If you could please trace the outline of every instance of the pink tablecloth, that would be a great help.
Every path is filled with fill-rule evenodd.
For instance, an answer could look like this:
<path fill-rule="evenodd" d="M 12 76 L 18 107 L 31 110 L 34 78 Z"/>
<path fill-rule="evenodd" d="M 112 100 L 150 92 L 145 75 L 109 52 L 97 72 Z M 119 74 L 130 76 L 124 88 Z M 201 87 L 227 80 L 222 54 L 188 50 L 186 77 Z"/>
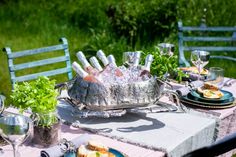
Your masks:
<path fill-rule="evenodd" d="M 106 145 L 110 147 L 118 150 L 124 153 L 130 157 L 163 157 L 165 154 L 163 152 L 155 151 L 143 148 L 129 144 L 115 140 L 114 140 L 110 138 L 97 135 L 93 134 L 89 134 L 92 136 L 92 139 L 100 141 Z M 65 125 L 62 125 L 61 132 L 61 138 L 65 138 L 69 140 L 70 140 L 77 137 L 86 132 L 80 129 Z M 30 145 L 23 144 L 23 145 L 19 147 L 19 151 L 20 151 L 22 157 L 38 157 L 40 156 L 40 152 L 42 149 L 30 146 Z M 0 154 L 1 157 L 9 157 L 13 156 L 12 147 L 9 145 L 2 147 L 4 151 L 4 153 L 2 154 Z"/>

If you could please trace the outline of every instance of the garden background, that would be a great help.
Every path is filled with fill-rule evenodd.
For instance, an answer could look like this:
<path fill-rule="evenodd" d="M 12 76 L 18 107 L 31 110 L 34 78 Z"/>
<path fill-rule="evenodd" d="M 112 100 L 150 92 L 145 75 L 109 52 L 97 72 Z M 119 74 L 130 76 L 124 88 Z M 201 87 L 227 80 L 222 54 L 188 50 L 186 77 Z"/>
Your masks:
<path fill-rule="evenodd" d="M 119 66 L 122 62 L 122 53 L 126 51 L 142 50 L 146 52 L 151 51 L 158 43 L 165 42 L 173 43 L 176 47 L 175 50 L 178 54 L 177 22 L 180 20 L 186 25 L 200 25 L 203 21 L 209 26 L 236 26 L 236 0 L 230 0 L 225 1 L 219 0 L 121 0 L 24 0 L 0 0 L 0 47 L 2 48 L 7 46 L 11 47 L 13 51 L 28 49 L 57 44 L 59 38 L 64 37 L 68 39 L 70 52 L 72 62 L 77 60 L 75 55 L 77 51 L 81 50 L 89 57 L 95 55 L 96 51 L 101 49 L 107 54 L 114 54 Z M 6 54 L 1 51 L 0 60 L 0 92 L 9 97 L 11 90 Z M 236 78 L 236 63 L 220 60 L 211 60 L 207 67 L 214 66 L 218 66 L 223 67 L 226 71 L 224 76 Z M 57 76 L 57 82 L 65 81 L 65 77 Z M 224 55 L 233 55 L 227 53 Z"/>

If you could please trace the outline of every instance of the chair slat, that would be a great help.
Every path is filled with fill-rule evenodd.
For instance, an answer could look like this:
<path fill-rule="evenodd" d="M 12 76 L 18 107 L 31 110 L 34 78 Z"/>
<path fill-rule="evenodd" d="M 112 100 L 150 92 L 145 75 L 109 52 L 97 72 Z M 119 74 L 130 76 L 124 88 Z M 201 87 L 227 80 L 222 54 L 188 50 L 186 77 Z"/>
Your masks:
<path fill-rule="evenodd" d="M 206 42 L 204 41 L 212 42 L 221 41 L 228 42 L 235 41 L 235 39 L 231 37 L 196 37 L 190 36 L 188 37 L 183 37 L 183 41 L 199 41 Z"/>
<path fill-rule="evenodd" d="M 187 47 L 183 47 L 183 50 L 186 51 L 200 50 L 207 51 L 227 51 L 225 52 L 230 51 L 236 51 L 236 47 L 213 47 L 215 46 L 209 47 L 211 46 L 207 47 L 203 47 L 195 46 L 197 47 L 193 46 L 194 47 L 189 46 Z"/>
<path fill-rule="evenodd" d="M 22 76 L 16 77 L 14 78 L 13 82 L 19 82 L 31 80 L 36 79 L 40 76 L 50 76 L 66 73 L 68 72 L 72 69 L 68 68 L 62 68 L 58 69 L 49 71 L 43 72 L 32 74 Z"/>
<path fill-rule="evenodd" d="M 231 61 L 236 61 L 236 58 L 231 57 L 227 56 L 210 56 L 210 58 L 224 59 L 233 60 Z"/>
<path fill-rule="evenodd" d="M 16 58 L 21 57 L 32 55 L 33 55 L 41 53 L 50 52 L 54 51 L 61 50 L 67 47 L 67 45 L 63 45 L 62 44 L 58 45 L 46 47 L 35 49 L 28 50 L 15 52 L 8 55 L 8 57 L 12 59 Z"/>
<path fill-rule="evenodd" d="M 179 30 L 184 31 L 202 31 L 217 32 L 234 32 L 236 31 L 236 27 L 196 27 L 192 26 L 194 27 L 189 26 L 185 26 L 181 28 L 179 28 Z"/>
<path fill-rule="evenodd" d="M 19 64 L 15 64 L 15 65 L 10 67 L 10 71 L 15 71 L 25 69 L 39 66 L 51 64 L 65 61 L 70 60 L 69 56 L 63 56 L 59 57 L 56 57 L 48 59 L 40 60 L 32 62 L 25 63 Z"/>
<path fill-rule="evenodd" d="M 189 62 L 186 60 L 185 55 L 185 51 L 201 50 L 206 51 L 215 52 L 213 51 L 222 52 L 235 52 L 236 50 L 236 46 L 233 45 L 236 41 L 236 27 L 209 27 L 204 24 L 200 25 L 199 27 L 195 26 L 183 26 L 182 22 L 180 20 L 178 23 L 178 37 L 179 43 L 178 41 L 179 51 L 179 65 L 182 66 L 190 66 Z M 222 56 L 215 57 L 217 56 L 215 56 L 211 58 L 220 58 L 229 60 L 234 61 L 236 61 L 235 57 Z M 205 32 L 215 32 L 214 34 L 222 33 L 220 34 L 224 36 L 222 36 L 216 35 L 218 36 L 210 36 Z M 224 42 L 224 45 L 227 44 L 226 46 L 216 46 L 215 42 Z M 202 46 L 195 44 L 195 42 L 200 42 Z M 228 32 L 232 32 L 232 36 L 230 37 Z M 204 42 L 206 42 L 206 46 L 203 46 Z M 202 35 L 205 33 L 206 36 Z M 227 32 L 227 35 L 224 34 Z M 187 32 L 189 33 L 184 33 Z"/>

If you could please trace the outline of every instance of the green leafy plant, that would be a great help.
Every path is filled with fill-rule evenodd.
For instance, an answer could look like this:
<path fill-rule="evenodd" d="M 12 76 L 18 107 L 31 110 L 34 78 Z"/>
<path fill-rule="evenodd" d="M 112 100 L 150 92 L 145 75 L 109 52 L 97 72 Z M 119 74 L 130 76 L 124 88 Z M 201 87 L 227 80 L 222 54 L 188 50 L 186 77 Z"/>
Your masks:
<path fill-rule="evenodd" d="M 45 127 L 49 127 L 56 123 L 58 119 L 57 118 L 55 114 L 49 114 L 51 113 L 55 113 L 56 109 L 58 92 L 55 88 L 55 80 L 48 80 L 50 79 L 44 76 L 41 76 L 36 80 L 29 82 L 24 82 L 21 84 L 17 83 L 14 85 L 14 89 L 11 95 L 11 98 L 15 107 L 19 108 L 21 112 L 22 112 L 28 109 L 31 109 L 32 113 L 32 118 L 36 118 L 36 121 L 38 125 Z"/>
<path fill-rule="evenodd" d="M 146 57 L 146 55 L 151 54 L 153 55 L 153 61 L 151 67 L 151 72 L 154 76 L 155 75 L 161 79 L 164 79 L 166 73 L 170 74 L 171 77 L 176 79 L 176 80 L 180 82 L 180 80 L 181 82 L 183 77 L 188 77 L 188 75 L 186 74 L 178 68 L 178 57 L 175 55 L 171 56 L 167 55 L 164 55 L 160 53 L 159 49 L 156 49 L 156 50 L 149 52 L 144 53 L 144 57 Z"/>
<path fill-rule="evenodd" d="M 121 1 L 113 3 L 109 6 L 106 12 L 111 24 L 112 28 L 117 35 L 119 37 L 123 36 L 127 38 L 128 43 L 134 48 L 135 44 L 139 41 L 143 44 L 149 43 L 156 39 L 162 40 L 170 35 L 170 32 L 176 29 L 177 21 L 177 1 L 173 0 L 168 0 L 164 1 L 158 0 L 142 1 L 138 0 L 132 0 L 128 1 Z"/>

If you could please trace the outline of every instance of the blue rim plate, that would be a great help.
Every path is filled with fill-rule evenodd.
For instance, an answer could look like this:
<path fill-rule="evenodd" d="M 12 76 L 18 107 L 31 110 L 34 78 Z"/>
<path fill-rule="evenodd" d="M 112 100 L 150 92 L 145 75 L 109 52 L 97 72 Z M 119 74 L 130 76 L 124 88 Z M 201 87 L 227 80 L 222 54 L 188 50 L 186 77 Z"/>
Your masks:
<path fill-rule="evenodd" d="M 220 102 L 228 100 L 232 98 L 233 97 L 232 93 L 224 90 L 220 90 L 224 95 L 223 97 L 219 98 L 206 98 L 201 95 L 203 94 L 200 94 L 196 91 L 194 90 L 190 92 L 191 95 L 196 98 L 203 101 L 212 102 Z"/>
<path fill-rule="evenodd" d="M 113 154 L 116 156 L 114 157 L 129 157 L 123 153 L 122 153 L 119 151 L 115 149 L 111 148 L 110 147 L 108 151 Z"/>
<path fill-rule="evenodd" d="M 236 105 L 236 100 L 235 102 L 233 97 L 232 101 L 224 103 L 221 102 L 220 104 L 214 103 L 201 102 L 199 101 L 193 100 L 187 96 L 184 96 L 181 98 L 181 102 L 185 104 L 197 107 L 211 109 L 223 109 L 233 107 Z M 191 95 L 190 96 L 191 98 Z"/>
<path fill-rule="evenodd" d="M 181 99 L 185 101 L 190 102 L 194 104 L 204 105 L 205 106 L 225 106 L 230 105 L 234 102 L 235 98 L 233 97 L 230 98 L 230 99 L 219 102 L 211 102 L 203 101 L 195 97 L 193 97 L 190 93 L 186 96 L 183 96 Z"/>

